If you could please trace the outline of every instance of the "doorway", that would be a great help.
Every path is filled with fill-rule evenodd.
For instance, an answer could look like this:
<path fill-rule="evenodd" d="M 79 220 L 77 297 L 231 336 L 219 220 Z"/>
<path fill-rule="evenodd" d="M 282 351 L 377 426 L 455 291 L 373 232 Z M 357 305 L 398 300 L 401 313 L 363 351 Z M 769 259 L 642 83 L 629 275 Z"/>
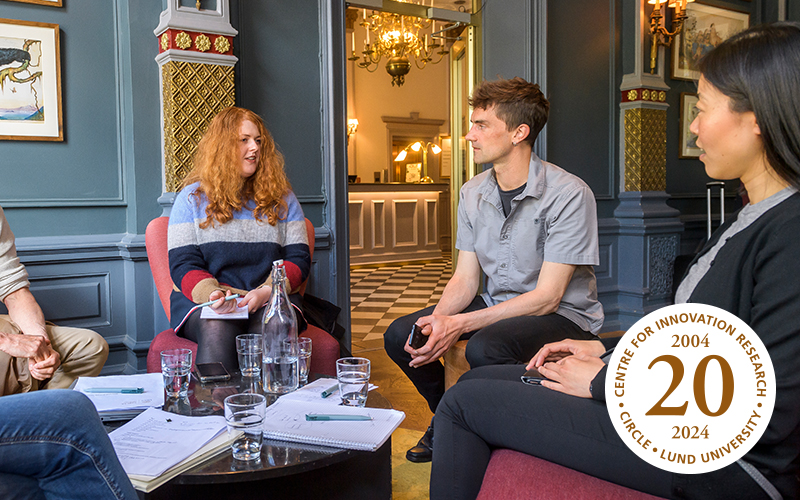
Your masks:
<path fill-rule="evenodd" d="M 346 31 L 345 36 L 346 66 L 349 251 L 351 265 L 384 265 L 435 260 L 452 255 L 454 240 L 454 207 L 460 186 L 468 176 L 464 172 L 468 152 L 462 136 L 466 133 L 469 113 L 466 100 L 474 78 L 468 78 L 470 55 L 474 53 L 470 12 L 465 0 L 417 0 L 416 4 L 387 0 L 382 3 L 383 10 L 372 10 L 352 1 L 346 11 Z"/>

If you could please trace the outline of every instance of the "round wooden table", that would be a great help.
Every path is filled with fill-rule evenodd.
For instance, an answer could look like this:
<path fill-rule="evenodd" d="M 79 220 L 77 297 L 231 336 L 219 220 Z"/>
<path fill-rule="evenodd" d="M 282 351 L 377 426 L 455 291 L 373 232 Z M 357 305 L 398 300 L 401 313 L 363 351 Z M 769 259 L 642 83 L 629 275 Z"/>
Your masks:
<path fill-rule="evenodd" d="M 260 498 L 267 494 L 271 498 L 376 499 L 391 499 L 391 437 L 376 452 L 369 452 L 285 442 L 264 439 L 260 460 L 245 462 L 233 459 L 231 452 L 227 451 L 185 472 L 148 494 L 139 493 L 139 497 L 149 499 Z M 227 395 L 246 391 L 263 393 L 260 380 L 234 374 L 230 381 L 202 384 L 192 377 L 188 399 L 167 401 L 163 410 L 186 415 L 223 415 L 222 402 Z M 391 408 L 391 403 L 374 389 L 369 394 L 366 406 L 378 408 Z M 275 401 L 276 396 L 267 393 L 268 405 Z"/>

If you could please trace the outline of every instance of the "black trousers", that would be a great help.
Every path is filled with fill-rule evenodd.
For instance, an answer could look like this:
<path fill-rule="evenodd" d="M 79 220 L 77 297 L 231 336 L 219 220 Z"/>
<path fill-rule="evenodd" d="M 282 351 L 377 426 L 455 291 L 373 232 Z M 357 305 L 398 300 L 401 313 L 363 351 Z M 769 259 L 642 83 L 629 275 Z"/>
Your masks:
<path fill-rule="evenodd" d="M 466 351 L 466 358 L 472 368 L 489 365 L 527 363 L 544 344 L 569 338 L 585 340 L 595 338 L 592 334 L 583 330 L 571 321 L 555 313 L 544 316 L 526 316 L 511 318 L 499 321 L 482 329 L 463 334 L 459 340 L 469 339 Z M 437 361 L 415 368 L 410 367 L 411 356 L 403 348 L 407 341 L 413 325 L 418 318 L 432 314 L 433 306 L 397 319 L 389 327 L 384 335 L 384 343 L 387 354 L 403 371 L 427 402 L 434 413 L 444 393 L 444 368 L 441 362 Z M 476 311 L 487 307 L 481 296 L 476 298 L 462 312 Z"/>
<path fill-rule="evenodd" d="M 526 453 L 620 485 L 661 497 L 696 499 L 766 499 L 765 493 L 736 463 L 712 473 L 696 475 L 674 474 L 657 468 L 643 461 L 625 446 L 616 432 L 603 402 L 566 395 L 543 387 L 524 384 L 520 379 L 525 367 L 515 366 L 489 366 L 468 371 L 444 396 L 435 414 L 436 428 L 430 489 L 431 500 L 477 498 L 493 448 L 506 448 Z"/>
<path fill-rule="evenodd" d="M 178 334 L 198 344 L 198 349 L 196 363 L 222 362 L 230 374 L 239 370 L 235 339 L 237 335 L 251 333 L 261 334 L 261 323 L 266 306 L 250 314 L 248 319 L 225 320 L 219 319 L 201 319 L 201 310 L 194 311 L 186 321 Z"/>

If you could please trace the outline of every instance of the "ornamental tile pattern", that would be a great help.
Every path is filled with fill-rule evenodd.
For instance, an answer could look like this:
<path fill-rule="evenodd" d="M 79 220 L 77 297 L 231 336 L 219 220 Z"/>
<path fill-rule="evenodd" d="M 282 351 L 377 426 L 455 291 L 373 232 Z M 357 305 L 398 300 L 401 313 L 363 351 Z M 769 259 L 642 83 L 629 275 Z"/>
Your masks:
<path fill-rule="evenodd" d="M 192 161 L 197 145 L 211 120 L 222 109 L 235 104 L 234 68 L 230 66 L 177 61 L 169 61 L 162 66 L 164 121 L 164 144 L 166 192 L 176 192 L 192 167 Z"/>
<path fill-rule="evenodd" d="M 666 191 L 666 110 L 642 108 L 626 109 L 624 115 L 625 153 L 625 161 L 624 184 L 625 191 Z"/>

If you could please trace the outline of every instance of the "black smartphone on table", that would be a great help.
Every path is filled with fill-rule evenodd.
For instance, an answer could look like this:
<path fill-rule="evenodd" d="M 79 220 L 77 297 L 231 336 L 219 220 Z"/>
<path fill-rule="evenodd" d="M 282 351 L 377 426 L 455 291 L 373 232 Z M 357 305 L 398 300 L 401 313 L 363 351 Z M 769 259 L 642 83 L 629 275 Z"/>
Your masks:
<path fill-rule="evenodd" d="M 199 380 L 203 383 L 215 381 L 230 380 L 230 375 L 229 373 L 221 362 L 213 362 L 211 363 L 198 363 L 195 367 L 195 372 Z"/>
<path fill-rule="evenodd" d="M 534 369 L 529 369 L 521 376 L 521 380 L 525 383 L 531 385 L 541 385 L 542 380 L 549 380 L 541 374 L 538 370 Z"/>
<path fill-rule="evenodd" d="M 422 333 L 422 329 L 419 325 L 415 324 L 412 326 L 412 330 L 409 337 L 408 345 L 414 349 L 418 349 L 425 345 L 427 341 L 427 337 Z"/>

